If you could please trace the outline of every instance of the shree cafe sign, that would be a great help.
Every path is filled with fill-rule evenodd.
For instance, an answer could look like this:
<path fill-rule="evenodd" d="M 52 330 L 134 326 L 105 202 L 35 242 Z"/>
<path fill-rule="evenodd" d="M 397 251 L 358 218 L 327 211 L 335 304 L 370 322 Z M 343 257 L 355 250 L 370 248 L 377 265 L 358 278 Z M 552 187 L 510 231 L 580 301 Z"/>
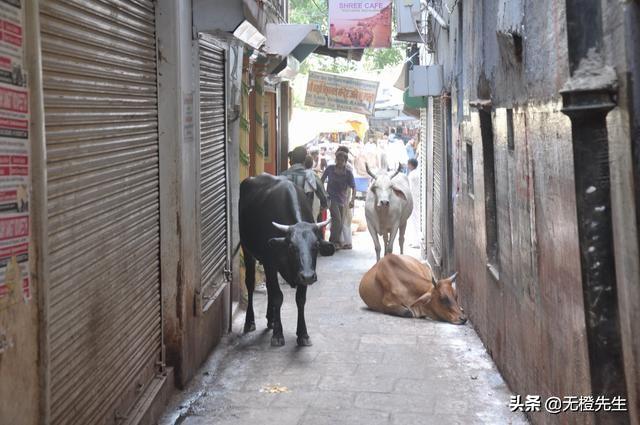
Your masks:
<path fill-rule="evenodd" d="M 387 48 L 391 47 L 391 34 L 392 0 L 364 1 L 347 1 L 329 0 L 329 48 L 338 49 Z"/>

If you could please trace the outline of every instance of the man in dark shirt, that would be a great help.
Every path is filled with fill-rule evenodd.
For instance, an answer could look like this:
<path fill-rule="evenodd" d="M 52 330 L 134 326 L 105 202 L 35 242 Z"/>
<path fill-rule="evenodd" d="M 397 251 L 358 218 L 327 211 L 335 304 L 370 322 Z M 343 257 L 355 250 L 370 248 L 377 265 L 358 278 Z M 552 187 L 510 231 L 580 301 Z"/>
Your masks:
<path fill-rule="evenodd" d="M 352 208 L 355 201 L 355 180 L 352 172 L 346 168 L 347 156 L 346 152 L 338 151 L 335 156 L 336 160 L 335 165 L 331 165 L 326 168 L 322 176 L 322 183 L 328 180 L 327 185 L 327 191 L 329 195 L 329 207 L 331 215 L 331 231 L 330 240 L 337 248 L 341 248 L 341 236 L 343 228 L 342 218 L 346 207 Z M 352 195 L 350 200 L 347 200 L 347 188 L 352 187 Z"/>

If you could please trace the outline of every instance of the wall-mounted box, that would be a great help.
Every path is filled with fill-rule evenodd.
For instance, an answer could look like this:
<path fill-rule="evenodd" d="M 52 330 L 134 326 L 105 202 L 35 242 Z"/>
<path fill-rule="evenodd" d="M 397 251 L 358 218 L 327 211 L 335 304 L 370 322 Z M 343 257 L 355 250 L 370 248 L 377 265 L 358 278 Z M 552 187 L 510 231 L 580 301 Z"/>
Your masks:
<path fill-rule="evenodd" d="M 396 40 L 412 42 L 422 42 L 419 32 L 418 33 L 421 23 L 420 0 L 394 0 L 397 33 L 395 37 Z"/>
<path fill-rule="evenodd" d="M 409 72 L 409 96 L 439 96 L 443 90 L 443 69 L 442 65 L 431 65 L 427 66 L 414 66 Z"/>

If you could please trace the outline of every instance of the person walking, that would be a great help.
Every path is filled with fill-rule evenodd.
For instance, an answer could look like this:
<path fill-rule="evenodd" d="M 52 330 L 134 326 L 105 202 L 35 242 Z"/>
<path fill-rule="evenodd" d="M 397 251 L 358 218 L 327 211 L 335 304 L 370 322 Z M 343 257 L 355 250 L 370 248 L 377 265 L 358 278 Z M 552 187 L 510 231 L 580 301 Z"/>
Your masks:
<path fill-rule="evenodd" d="M 317 218 L 319 215 L 321 207 L 320 200 L 318 196 L 314 195 L 317 189 L 317 186 L 320 186 L 320 190 L 324 192 L 324 188 L 319 178 L 315 172 L 313 168 L 314 164 L 314 160 L 312 156 L 308 155 L 305 160 L 304 166 L 308 173 L 310 173 L 305 183 L 304 188 L 305 194 L 310 201 L 311 199 L 313 216 Z M 326 203 L 326 197 L 325 199 L 325 205 Z"/>
<path fill-rule="evenodd" d="M 409 219 L 409 236 L 408 241 L 411 248 L 420 248 L 421 236 L 420 220 L 422 203 L 421 200 L 420 171 L 418 168 L 418 160 L 414 158 L 408 159 L 408 166 L 409 172 L 408 177 L 410 190 L 413 200 L 413 209 Z"/>
<path fill-rule="evenodd" d="M 413 159 L 411 158 L 416 158 L 415 144 L 415 140 L 411 137 L 405 146 L 407 152 L 408 160 Z"/>
<path fill-rule="evenodd" d="M 343 220 L 344 208 L 353 208 L 355 201 L 355 182 L 353 174 L 346 166 L 348 158 L 347 154 L 343 151 L 337 151 L 335 155 L 335 164 L 327 167 L 324 172 L 321 179 L 323 183 L 327 181 L 327 191 L 329 195 L 329 208 L 331 216 L 331 231 L 330 240 L 339 250 L 342 246 Z M 351 195 L 350 200 L 347 196 L 348 192 L 348 188 L 351 188 Z"/>
<path fill-rule="evenodd" d="M 310 207 L 312 208 L 315 193 L 320 203 L 320 210 L 327 209 L 327 200 L 323 185 L 319 180 L 314 172 L 310 169 L 306 169 L 304 164 L 307 157 L 307 149 L 303 146 L 299 146 L 289 153 L 289 158 L 291 166 L 280 174 L 291 181 L 305 192 L 305 197 Z"/>
<path fill-rule="evenodd" d="M 353 216 L 353 211 L 354 205 L 344 207 L 343 211 L 342 220 L 342 226 L 343 228 L 341 240 L 342 245 L 341 249 L 352 249 L 352 234 L 351 227 Z M 336 150 L 347 154 L 347 161 L 346 168 L 354 174 L 354 168 L 349 159 L 350 152 L 348 146 L 341 146 Z M 346 199 L 355 199 L 355 188 L 347 187 Z M 355 174 L 354 176 L 354 182 L 355 180 Z"/>

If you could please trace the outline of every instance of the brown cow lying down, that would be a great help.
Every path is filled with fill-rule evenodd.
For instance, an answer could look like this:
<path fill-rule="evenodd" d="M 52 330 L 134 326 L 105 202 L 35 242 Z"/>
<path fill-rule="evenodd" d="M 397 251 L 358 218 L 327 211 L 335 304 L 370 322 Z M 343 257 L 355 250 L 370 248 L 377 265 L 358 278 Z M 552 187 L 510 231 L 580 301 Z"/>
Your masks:
<path fill-rule="evenodd" d="M 370 309 L 383 313 L 405 317 L 415 317 L 420 318 L 427 317 L 456 324 L 464 324 L 467 319 L 462 309 L 457 302 L 457 295 L 454 284 L 457 273 L 450 277 L 436 282 L 430 269 L 411 256 L 403 255 L 387 254 L 362 277 L 359 289 L 361 298 Z"/>

